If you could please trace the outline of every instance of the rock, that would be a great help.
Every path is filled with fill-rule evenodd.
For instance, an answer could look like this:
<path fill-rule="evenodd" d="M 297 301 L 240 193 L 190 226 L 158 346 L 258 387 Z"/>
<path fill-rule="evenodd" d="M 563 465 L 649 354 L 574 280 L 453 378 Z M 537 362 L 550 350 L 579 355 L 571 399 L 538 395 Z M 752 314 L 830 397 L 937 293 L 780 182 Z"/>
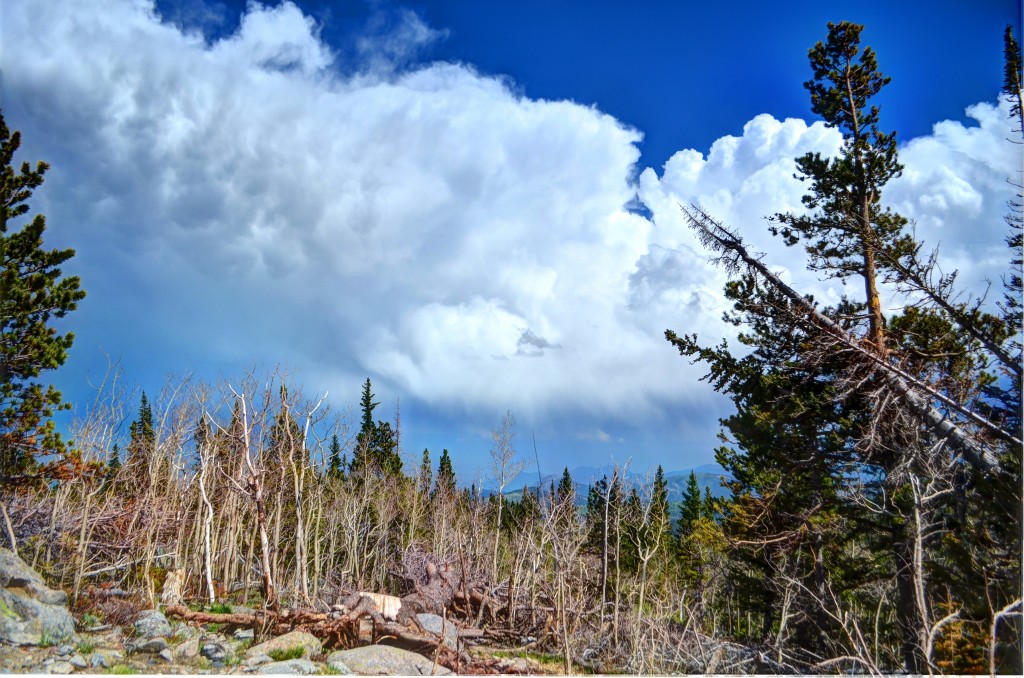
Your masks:
<path fill-rule="evenodd" d="M 55 641 L 76 640 L 74 619 L 66 607 L 68 600 L 67 594 L 62 591 L 52 589 L 47 586 L 40 575 L 32 569 L 13 552 L 5 548 L 0 548 L 0 641 L 15 645 L 37 645 L 51 643 Z"/>
<path fill-rule="evenodd" d="M 498 666 L 500 673 L 505 673 L 521 675 L 536 673 L 536 667 L 532 666 L 525 658 L 514 658 L 504 659 L 499 662 Z"/>
<path fill-rule="evenodd" d="M 255 636 L 254 630 L 250 628 L 251 629 L 239 629 L 235 631 L 233 635 L 234 639 L 243 641 L 246 640 L 253 640 Z"/>
<path fill-rule="evenodd" d="M 448 647 L 454 650 L 458 650 L 458 643 L 459 639 L 457 626 L 450 621 L 446 621 L 438 615 L 425 613 L 421 613 L 416 615 L 421 625 L 424 629 L 440 638 L 442 633 L 442 627 L 444 630 L 444 644 Z"/>
<path fill-rule="evenodd" d="M 88 668 L 89 664 L 83 656 L 79 654 L 75 654 L 68 660 L 76 669 L 83 669 Z"/>
<path fill-rule="evenodd" d="M 216 642 L 204 641 L 201 645 L 199 652 L 199 654 L 212 662 L 224 662 L 227 657 L 227 652 L 224 646 Z"/>
<path fill-rule="evenodd" d="M 59 660 L 50 664 L 45 667 L 45 673 L 50 674 L 58 674 L 62 675 L 66 674 L 70 674 L 74 672 L 75 668 L 70 662 Z"/>
<path fill-rule="evenodd" d="M 181 591 L 185 581 L 185 571 L 181 569 L 175 569 L 167 572 L 164 583 L 161 595 L 160 604 L 166 606 L 183 604 Z"/>
<path fill-rule="evenodd" d="M 109 666 L 108 662 L 105 656 L 99 653 L 93 653 L 90 657 L 89 663 L 92 668 L 108 668 Z"/>
<path fill-rule="evenodd" d="M 266 663 L 259 666 L 252 672 L 265 675 L 308 675 L 317 673 L 319 669 L 318 665 L 306 659 L 294 659 L 283 661 Z"/>
<path fill-rule="evenodd" d="M 338 655 L 338 652 L 334 652 L 326 658 L 326 662 L 329 667 L 338 674 L 343 675 L 354 675 L 354 673 L 344 662 Z"/>
<path fill-rule="evenodd" d="M 242 665 L 246 667 L 252 667 L 271 662 L 274 660 L 266 654 L 258 654 L 247 658 L 242 661 Z"/>
<path fill-rule="evenodd" d="M 165 649 L 158 653 L 158 656 L 166 662 L 171 663 L 174 657 L 170 649 Z"/>
<path fill-rule="evenodd" d="M 133 647 L 133 651 L 140 653 L 157 654 L 169 648 L 166 638 L 160 637 L 156 637 L 147 640 L 143 640 L 137 643 Z"/>
<path fill-rule="evenodd" d="M 70 655 L 74 653 L 75 649 L 74 647 L 68 644 L 61 644 L 57 649 L 58 656 L 65 657 Z"/>
<path fill-rule="evenodd" d="M 373 645 L 334 652 L 328 658 L 328 663 L 339 661 L 355 674 L 366 675 L 425 675 L 430 673 L 434 663 L 425 657 L 416 653 L 385 645 Z M 434 675 L 452 675 L 451 671 L 438 664 Z"/>
<path fill-rule="evenodd" d="M 176 658 L 187 661 L 193 660 L 199 656 L 200 650 L 200 639 L 196 637 L 187 640 L 176 647 L 173 652 Z"/>
<path fill-rule="evenodd" d="M 145 610 L 140 613 L 134 622 L 134 626 L 137 637 L 147 639 L 162 636 L 164 637 L 172 635 L 172 629 L 167 619 L 164 614 L 157 610 Z"/>
<path fill-rule="evenodd" d="M 303 647 L 303 657 L 307 657 L 322 653 L 322 644 L 320 640 L 311 634 L 300 631 L 293 631 L 248 648 L 245 652 L 245 657 L 251 657 L 261 653 L 272 657 L 275 652 L 288 651 L 296 647 Z"/>

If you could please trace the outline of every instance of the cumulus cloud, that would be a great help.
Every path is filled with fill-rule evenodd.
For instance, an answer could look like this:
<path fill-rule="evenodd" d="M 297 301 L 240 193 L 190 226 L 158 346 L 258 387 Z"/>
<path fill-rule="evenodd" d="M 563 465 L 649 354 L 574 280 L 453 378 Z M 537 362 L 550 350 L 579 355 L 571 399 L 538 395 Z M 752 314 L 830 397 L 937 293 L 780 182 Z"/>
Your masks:
<path fill-rule="evenodd" d="M 79 250 L 74 263 L 91 295 L 74 320 L 81 325 L 74 359 L 98 345 L 127 354 L 126 367 L 155 363 L 163 373 L 193 366 L 215 371 L 282 361 L 300 369 L 305 384 L 353 399 L 367 373 L 379 388 L 449 412 L 491 421 L 507 409 L 534 419 L 583 418 L 579 438 L 605 442 L 601 421 L 633 423 L 652 417 L 676 420 L 712 440 L 714 415 L 723 408 L 661 336 L 666 328 L 698 333 L 712 344 L 734 331 L 721 321 L 723 278 L 684 224 L 678 205 L 696 201 L 741 231 L 792 279 L 827 301 L 843 292 L 806 274 L 799 252 L 769 238 L 763 216 L 799 208 L 804 185 L 794 179 L 794 158 L 808 151 L 836 152 L 840 135 L 819 123 L 757 115 L 738 135 L 720 138 L 707 153 L 681 149 L 659 172 L 638 169 L 640 132 L 590 106 L 523 98 L 504 79 L 480 75 L 471 66 L 410 61 L 443 35 L 408 11 L 372 27 L 358 45 L 366 68 L 342 68 L 316 23 L 288 1 L 272 8 L 251 3 L 234 32 L 215 41 L 162 19 L 145 1 L 94 0 L 5 7 L 4 96 L 8 124 L 25 132 L 25 157 L 48 159 L 54 166 L 36 207 L 49 214 L 54 239 Z M 1004 109 L 982 105 L 970 109 L 978 127 L 942 122 L 928 138 L 912 140 L 902 151 L 907 170 L 889 193 L 897 209 L 916 219 L 921 234 L 960 254 L 974 277 L 998 277 L 999 248 L 1013 162 Z"/>

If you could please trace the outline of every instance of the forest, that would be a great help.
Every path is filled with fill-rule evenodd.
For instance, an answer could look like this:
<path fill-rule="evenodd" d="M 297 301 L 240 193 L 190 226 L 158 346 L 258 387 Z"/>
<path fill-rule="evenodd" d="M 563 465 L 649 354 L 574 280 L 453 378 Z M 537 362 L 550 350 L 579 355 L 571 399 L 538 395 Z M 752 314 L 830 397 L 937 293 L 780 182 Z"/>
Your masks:
<path fill-rule="evenodd" d="M 113 363 L 92 404 L 61 434 L 52 419 L 67 404 L 43 378 L 64 363 L 75 338 L 54 328 L 56 318 L 71 327 L 84 282 L 60 270 L 75 252 L 43 248 L 44 216 L 18 223 L 49 166 L 14 163 L 21 136 L 0 121 L 0 308 L 0 541 L 69 595 L 74 615 L 117 625 L 161 604 L 172 578 L 180 589 L 179 617 L 211 621 L 231 603 L 309 628 L 354 591 L 390 594 L 435 610 L 479 644 L 547 657 L 553 673 L 1022 673 L 1022 669 L 1022 251 L 1021 176 L 1006 177 L 1019 191 L 1006 210 L 1006 267 L 994 273 L 992 290 L 967 290 L 884 199 L 884 186 L 901 173 L 896 132 L 887 130 L 876 97 L 889 82 L 855 24 L 842 22 L 810 49 L 809 109 L 844 136 L 838 156 L 804 155 L 795 163 L 806 187 L 803 212 L 769 216 L 772 235 L 805 251 L 809 268 L 824 278 L 844 280 L 849 296 L 828 307 L 791 286 L 741 236 L 749 224 L 723 224 L 700 205 L 680 206 L 715 265 L 728 272 L 729 321 L 738 328 L 739 344 L 666 330 L 667 349 L 706 367 L 705 386 L 730 398 L 734 412 L 722 420 L 717 462 L 728 472 L 724 498 L 703 491 L 692 476 L 680 505 L 671 507 L 661 466 L 640 483 L 624 464 L 582 489 L 565 473 L 559 483 L 536 484 L 535 444 L 507 413 L 491 432 L 489 491 L 456 476 L 449 450 L 406 450 L 399 406 L 385 413 L 366 378 L 352 422 L 318 394 L 303 393 L 283 367 L 212 383 L 170 378 L 159 393 L 138 392 Z M 1024 144 L 1020 46 L 1006 28 L 1004 85 L 1016 135 L 1006 145 Z"/>

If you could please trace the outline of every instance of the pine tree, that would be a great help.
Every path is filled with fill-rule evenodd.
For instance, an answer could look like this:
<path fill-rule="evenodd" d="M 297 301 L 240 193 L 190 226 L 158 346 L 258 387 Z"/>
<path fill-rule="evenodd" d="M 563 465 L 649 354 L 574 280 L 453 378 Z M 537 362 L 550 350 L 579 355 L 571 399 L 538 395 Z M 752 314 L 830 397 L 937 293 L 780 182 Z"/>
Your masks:
<path fill-rule="evenodd" d="M 344 479 L 344 467 L 343 456 L 340 443 L 336 433 L 332 435 L 329 447 L 329 456 L 328 477 L 336 479 Z"/>
<path fill-rule="evenodd" d="M 862 26 L 848 22 L 830 23 L 827 41 L 818 43 L 808 52 L 814 77 L 803 84 L 811 94 L 812 111 L 823 118 L 827 126 L 838 128 L 843 134 L 843 145 L 837 158 L 829 159 L 813 152 L 796 159 L 801 178 L 811 182 L 810 191 L 803 199 L 804 206 L 814 211 L 812 215 L 780 214 L 773 218 L 780 226 L 773 227 L 773 233 L 781 233 L 789 246 L 803 241 L 810 260 L 810 268 L 844 280 L 852 275 L 863 279 L 868 319 L 867 339 L 880 353 L 885 351 L 885 323 L 878 288 L 879 269 L 887 265 L 879 257 L 879 249 L 886 248 L 894 258 L 911 249 L 911 241 L 903 232 L 906 219 L 880 206 L 881 192 L 887 182 L 900 175 L 902 168 L 897 159 L 896 133 L 883 133 L 878 126 L 880 109 L 869 102 L 891 79 L 878 72 L 875 54 L 870 47 L 859 49 Z"/>
<path fill-rule="evenodd" d="M 439 496 L 451 497 L 455 496 L 456 488 L 456 480 L 451 459 L 447 449 L 443 449 L 439 462 L 438 469 L 434 485 L 432 497 Z"/>
<path fill-rule="evenodd" d="M 575 503 L 575 485 L 570 474 L 569 469 L 565 467 L 555 491 L 555 500 L 558 505 L 563 506 L 573 506 Z"/>
<path fill-rule="evenodd" d="M 1013 35 L 1012 25 L 1007 25 L 1004 32 L 1004 81 L 1002 93 L 1011 100 L 1011 108 L 1010 115 L 1017 118 L 1019 127 L 1014 131 L 1020 134 L 1024 134 L 1024 101 L 1022 101 L 1022 62 L 1020 45 Z"/>
<path fill-rule="evenodd" d="M 55 410 L 66 409 L 60 391 L 36 381 L 44 371 L 56 369 L 64 364 L 74 339 L 73 333 L 59 334 L 50 321 L 73 311 L 85 295 L 76 276 L 63 276 L 60 266 L 74 256 L 74 249 L 45 250 L 42 237 L 46 227 L 45 216 L 38 214 L 18 229 L 13 221 L 29 212 L 28 200 L 41 184 L 49 165 L 38 161 L 34 170 L 27 161 L 15 172 L 14 156 L 21 144 L 20 132 L 10 132 L 0 111 L 0 469 L 0 483 L 17 485 L 68 472 L 65 444 L 50 419 Z M 56 462 L 40 464 L 39 457 L 56 454 Z"/>
<path fill-rule="evenodd" d="M 432 469 L 429 449 L 425 448 L 423 452 L 420 466 L 418 471 L 417 486 L 417 491 L 425 496 L 428 495 L 432 486 Z"/>
<path fill-rule="evenodd" d="M 652 514 L 651 522 L 654 527 L 662 532 L 665 538 L 669 536 L 671 531 L 671 523 L 669 515 L 669 509 L 667 483 L 666 483 L 662 466 L 658 465 L 653 483 L 651 500 L 652 504 L 651 514 Z"/>
<path fill-rule="evenodd" d="M 702 516 L 701 489 L 695 474 L 692 470 L 684 490 L 680 506 L 680 513 L 678 521 L 678 530 L 681 538 L 690 534 L 697 520 Z"/>
<path fill-rule="evenodd" d="M 133 469 L 132 474 L 145 474 L 145 469 L 148 465 L 148 460 L 154 449 L 156 438 L 153 415 L 150 403 L 144 390 L 141 395 L 137 418 L 129 426 L 130 437 L 129 442 L 127 463 Z"/>

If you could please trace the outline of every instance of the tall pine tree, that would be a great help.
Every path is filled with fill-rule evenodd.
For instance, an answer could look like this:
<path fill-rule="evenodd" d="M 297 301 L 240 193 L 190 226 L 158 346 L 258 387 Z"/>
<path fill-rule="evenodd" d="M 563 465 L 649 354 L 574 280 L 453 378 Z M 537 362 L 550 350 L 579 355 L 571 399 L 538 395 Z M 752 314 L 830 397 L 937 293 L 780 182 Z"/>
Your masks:
<path fill-rule="evenodd" d="M 20 132 L 10 132 L 0 112 L 0 470 L 0 485 L 24 485 L 67 472 L 66 446 L 50 418 L 55 411 L 66 407 L 59 391 L 38 381 L 42 373 L 63 366 L 75 337 L 71 332 L 60 334 L 51 322 L 74 310 L 85 295 L 77 276 L 64 276 L 60 267 L 75 255 L 74 249 L 45 250 L 43 242 L 46 220 L 40 213 L 19 227 L 14 221 L 29 212 L 28 200 L 42 183 L 49 164 L 39 161 L 33 169 L 27 161 L 15 172 L 14 157 L 21 143 Z M 40 463 L 40 457 L 56 455 L 55 461 Z"/>

